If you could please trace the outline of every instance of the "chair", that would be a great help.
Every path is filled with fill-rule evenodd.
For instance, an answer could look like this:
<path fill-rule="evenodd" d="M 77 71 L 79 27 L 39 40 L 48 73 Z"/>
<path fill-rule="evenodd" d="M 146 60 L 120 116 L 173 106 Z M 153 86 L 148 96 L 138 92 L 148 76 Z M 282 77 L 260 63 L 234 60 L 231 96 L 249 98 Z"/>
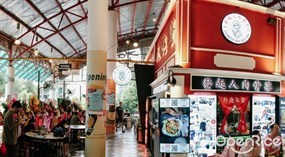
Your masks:
<path fill-rule="evenodd" d="M 45 157 L 54 157 L 55 154 L 57 154 L 57 151 L 53 144 L 48 141 L 42 140 L 32 140 L 30 143 L 30 156 L 33 157 L 40 157 L 38 156 Z"/>
<path fill-rule="evenodd" d="M 19 157 L 26 157 L 27 144 L 26 137 L 24 136 L 20 136 L 17 140 L 17 152 Z"/>

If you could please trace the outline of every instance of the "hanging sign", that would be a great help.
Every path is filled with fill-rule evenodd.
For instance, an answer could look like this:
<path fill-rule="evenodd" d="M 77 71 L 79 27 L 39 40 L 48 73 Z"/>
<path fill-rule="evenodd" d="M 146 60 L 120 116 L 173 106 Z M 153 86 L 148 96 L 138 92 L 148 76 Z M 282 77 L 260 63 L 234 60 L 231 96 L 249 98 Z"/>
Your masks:
<path fill-rule="evenodd" d="M 59 70 L 67 70 L 71 69 L 71 64 L 59 64 Z"/>
<path fill-rule="evenodd" d="M 117 84 L 122 86 L 128 84 L 131 80 L 132 76 L 132 72 L 131 71 L 128 67 L 124 66 L 120 66 L 116 68 L 115 68 L 112 74 L 113 78 L 113 79 L 115 82 Z"/>
<path fill-rule="evenodd" d="M 221 91 L 234 91 L 238 92 L 243 91 L 250 92 L 271 93 L 280 93 L 280 81 L 259 80 L 253 79 L 233 78 L 220 77 L 204 76 L 192 76 L 191 83 L 191 89 L 195 90 L 200 90 Z"/>

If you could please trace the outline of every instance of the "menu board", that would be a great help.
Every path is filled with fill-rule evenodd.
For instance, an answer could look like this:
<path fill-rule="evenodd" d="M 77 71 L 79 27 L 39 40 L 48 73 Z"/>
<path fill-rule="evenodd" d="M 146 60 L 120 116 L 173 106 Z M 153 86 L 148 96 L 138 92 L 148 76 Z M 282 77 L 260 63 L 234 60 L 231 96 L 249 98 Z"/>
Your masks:
<path fill-rule="evenodd" d="M 216 111 L 217 103 L 217 99 L 215 95 L 190 95 L 190 150 L 190 156 L 213 156 L 216 152 L 216 140 L 217 110 Z"/>
<path fill-rule="evenodd" d="M 159 100 L 159 117 L 160 139 L 160 152 L 163 153 L 189 153 L 190 146 L 189 143 L 189 125 L 190 103 L 190 99 L 188 98 L 162 98 L 160 99 Z"/>
<path fill-rule="evenodd" d="M 255 96 L 255 94 L 252 98 L 253 103 L 252 108 L 252 124 L 253 130 L 259 130 L 262 137 L 264 137 L 271 132 L 269 126 L 275 123 L 275 97 L 273 96 L 262 96 L 264 95 L 258 96 L 259 95 Z"/>

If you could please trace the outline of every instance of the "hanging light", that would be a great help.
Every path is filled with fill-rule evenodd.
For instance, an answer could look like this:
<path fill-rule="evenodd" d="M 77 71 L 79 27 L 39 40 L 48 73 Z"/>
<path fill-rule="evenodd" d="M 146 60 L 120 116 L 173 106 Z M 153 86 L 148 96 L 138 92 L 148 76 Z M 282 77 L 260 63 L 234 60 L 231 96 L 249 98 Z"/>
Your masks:
<path fill-rule="evenodd" d="M 13 42 L 17 45 L 18 45 L 22 42 L 18 39 L 17 39 Z"/>
<path fill-rule="evenodd" d="M 37 56 L 38 56 L 39 52 L 36 48 L 34 51 L 34 55 Z"/>
<path fill-rule="evenodd" d="M 51 59 L 48 61 L 51 63 L 54 61 Z"/>
<path fill-rule="evenodd" d="M 136 42 L 134 42 L 133 45 L 134 47 L 138 47 L 138 43 Z"/>
<path fill-rule="evenodd" d="M 20 27 L 20 23 L 17 23 L 17 28 L 19 31 Z"/>
<path fill-rule="evenodd" d="M 131 42 L 128 40 L 126 40 L 126 44 L 129 44 Z"/>
<path fill-rule="evenodd" d="M 156 22 L 155 12 L 154 14 L 153 12 L 153 22 Z"/>
<path fill-rule="evenodd" d="M 14 44 L 18 45 L 22 42 L 18 39 L 16 39 L 14 42 Z M 17 33 L 20 28 L 20 23 L 17 23 L 16 27 L 17 29 Z"/>

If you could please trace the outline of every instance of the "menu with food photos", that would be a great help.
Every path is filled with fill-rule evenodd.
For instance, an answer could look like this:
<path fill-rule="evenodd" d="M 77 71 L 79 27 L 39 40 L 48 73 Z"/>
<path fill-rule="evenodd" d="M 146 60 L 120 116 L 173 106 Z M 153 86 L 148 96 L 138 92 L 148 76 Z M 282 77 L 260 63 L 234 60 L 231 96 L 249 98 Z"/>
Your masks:
<path fill-rule="evenodd" d="M 189 125 L 190 103 L 190 99 L 188 98 L 163 98 L 159 99 L 159 117 L 160 139 L 160 152 L 163 153 L 189 153 L 190 148 L 189 141 L 189 135 L 190 137 L 189 129 Z"/>

